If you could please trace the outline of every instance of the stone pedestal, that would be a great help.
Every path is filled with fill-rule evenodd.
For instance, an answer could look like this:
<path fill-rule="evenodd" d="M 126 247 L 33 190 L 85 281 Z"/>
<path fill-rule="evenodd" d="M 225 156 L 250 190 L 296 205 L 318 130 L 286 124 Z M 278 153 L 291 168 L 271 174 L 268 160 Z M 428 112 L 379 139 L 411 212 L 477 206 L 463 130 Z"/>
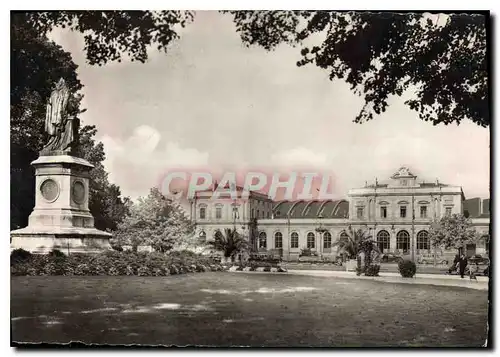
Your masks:
<path fill-rule="evenodd" d="M 67 155 L 59 155 L 55 156 L 41 156 L 32 163 L 36 171 L 36 188 L 35 207 L 29 218 L 28 226 L 22 229 L 11 231 L 11 250 L 20 248 L 35 253 L 47 253 L 54 249 L 58 249 L 65 253 L 98 252 L 110 248 L 109 240 L 112 234 L 95 229 L 94 224 L 94 219 L 88 208 L 89 192 L 89 172 L 94 165 L 83 159 Z"/>

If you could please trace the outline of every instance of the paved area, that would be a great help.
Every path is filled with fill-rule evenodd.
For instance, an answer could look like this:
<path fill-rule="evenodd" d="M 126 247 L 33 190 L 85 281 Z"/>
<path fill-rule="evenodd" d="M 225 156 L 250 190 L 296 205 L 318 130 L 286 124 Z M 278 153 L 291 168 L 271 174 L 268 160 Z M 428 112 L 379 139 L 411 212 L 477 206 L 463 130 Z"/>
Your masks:
<path fill-rule="evenodd" d="M 337 271 L 313 270 L 289 270 L 285 273 L 281 272 L 262 272 L 258 271 L 254 272 L 244 271 L 235 271 L 234 269 L 230 269 L 231 272 L 251 274 L 287 274 L 322 277 L 331 277 L 351 279 L 361 279 L 381 281 L 386 282 L 416 284 L 446 286 L 455 286 L 479 290 L 488 290 L 489 278 L 481 276 L 477 277 L 477 280 L 470 280 L 468 276 L 462 279 L 460 276 L 451 275 L 425 274 L 418 274 L 418 272 L 414 278 L 402 278 L 399 273 L 385 272 L 381 272 L 379 277 L 357 276 L 355 272 Z"/>

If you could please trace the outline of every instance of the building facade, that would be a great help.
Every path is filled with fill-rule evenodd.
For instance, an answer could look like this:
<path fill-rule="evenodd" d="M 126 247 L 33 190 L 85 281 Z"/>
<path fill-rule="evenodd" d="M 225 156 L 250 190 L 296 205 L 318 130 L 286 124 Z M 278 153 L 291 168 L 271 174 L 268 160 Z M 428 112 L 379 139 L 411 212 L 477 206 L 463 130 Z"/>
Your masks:
<path fill-rule="evenodd" d="M 461 187 L 439 183 L 419 182 L 408 168 L 402 167 L 390 177 L 387 183 L 376 183 L 349 190 L 346 200 L 306 200 L 273 202 L 266 194 L 251 192 L 247 200 L 240 200 L 242 188 L 238 187 L 238 197 L 211 199 L 215 191 L 209 190 L 198 193 L 194 200 L 190 200 L 188 209 L 191 219 L 195 222 L 199 238 L 211 240 L 218 230 L 222 231 L 226 228 L 235 228 L 248 237 L 253 248 L 262 253 L 279 254 L 285 260 L 293 261 L 298 259 L 303 249 L 309 249 L 325 260 L 335 260 L 339 254 L 334 243 L 343 237 L 348 229 L 361 229 L 374 238 L 381 252 L 401 255 L 416 261 L 445 261 L 451 259 L 456 252 L 432 249 L 428 233 L 433 220 L 452 214 L 464 214 L 470 217 L 474 227 L 482 237 L 477 244 L 469 244 L 466 248 L 466 255 L 487 254 L 490 232 L 489 223 L 489 199 L 483 200 L 477 198 L 466 200 Z"/>

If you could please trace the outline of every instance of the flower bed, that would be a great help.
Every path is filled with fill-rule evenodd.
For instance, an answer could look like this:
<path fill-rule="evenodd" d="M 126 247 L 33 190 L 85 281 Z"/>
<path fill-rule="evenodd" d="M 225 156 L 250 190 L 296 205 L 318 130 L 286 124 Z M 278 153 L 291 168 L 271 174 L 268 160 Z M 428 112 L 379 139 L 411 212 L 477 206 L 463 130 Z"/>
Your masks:
<path fill-rule="evenodd" d="M 209 258 L 188 251 L 174 252 L 167 254 L 152 252 L 126 252 L 108 251 L 97 254 L 72 254 L 67 256 L 57 251 L 47 255 L 33 255 L 21 250 L 16 250 L 11 253 L 11 275 L 111 275 L 162 276 L 194 272 L 221 271 L 225 269 L 221 264 Z"/>

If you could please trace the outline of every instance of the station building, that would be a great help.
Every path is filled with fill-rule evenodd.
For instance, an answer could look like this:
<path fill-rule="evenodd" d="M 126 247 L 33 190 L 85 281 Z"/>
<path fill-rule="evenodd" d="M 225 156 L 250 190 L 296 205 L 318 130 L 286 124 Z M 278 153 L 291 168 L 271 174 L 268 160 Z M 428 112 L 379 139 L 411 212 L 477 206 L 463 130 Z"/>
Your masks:
<path fill-rule="evenodd" d="M 334 243 L 346 235 L 346 229 L 361 229 L 373 238 L 382 252 L 405 256 L 416 261 L 439 259 L 451 259 L 456 252 L 432 248 L 428 232 L 434 219 L 453 214 L 463 214 L 469 217 L 481 238 L 475 243 L 468 244 L 463 252 L 470 256 L 476 254 L 488 254 L 490 234 L 490 200 L 477 198 L 466 199 L 461 187 L 438 182 L 420 182 L 414 174 L 406 167 L 401 167 L 384 183 L 378 182 L 349 190 L 347 198 L 338 200 L 284 201 L 275 202 L 265 194 L 258 192 L 251 192 L 247 200 L 236 201 L 229 198 L 212 200 L 213 189 L 197 193 L 196 197 L 189 201 L 187 209 L 191 218 L 196 225 L 196 234 L 202 239 L 211 240 L 218 230 L 222 231 L 226 228 L 235 228 L 248 238 L 253 248 L 261 253 L 279 254 L 284 260 L 297 261 L 302 250 L 308 248 L 323 259 L 334 260 L 338 255 L 338 250 Z M 243 188 L 237 187 L 237 193 L 241 194 Z"/>

